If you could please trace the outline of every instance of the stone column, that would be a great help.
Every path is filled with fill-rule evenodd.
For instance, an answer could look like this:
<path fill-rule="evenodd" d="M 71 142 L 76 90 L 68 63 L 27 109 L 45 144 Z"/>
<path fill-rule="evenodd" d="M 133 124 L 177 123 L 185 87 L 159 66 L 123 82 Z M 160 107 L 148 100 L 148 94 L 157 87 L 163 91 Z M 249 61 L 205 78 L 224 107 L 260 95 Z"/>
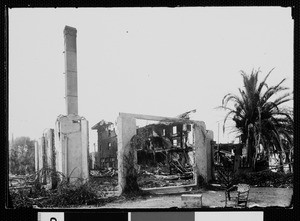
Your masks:
<path fill-rule="evenodd" d="M 137 162 L 136 161 L 136 155 L 133 151 L 133 155 L 134 157 L 133 162 L 127 162 L 130 158 L 131 148 L 130 143 L 131 139 L 136 133 L 136 119 L 132 117 L 123 117 L 119 116 L 117 120 L 117 126 L 118 148 L 118 181 L 119 189 L 120 193 L 122 193 L 126 184 L 126 179 L 128 164 Z"/>
<path fill-rule="evenodd" d="M 78 114 L 78 104 L 77 83 L 77 52 L 76 43 L 77 31 L 74 27 L 65 26 L 64 32 L 65 62 L 65 94 L 66 110 L 67 114 Z"/>

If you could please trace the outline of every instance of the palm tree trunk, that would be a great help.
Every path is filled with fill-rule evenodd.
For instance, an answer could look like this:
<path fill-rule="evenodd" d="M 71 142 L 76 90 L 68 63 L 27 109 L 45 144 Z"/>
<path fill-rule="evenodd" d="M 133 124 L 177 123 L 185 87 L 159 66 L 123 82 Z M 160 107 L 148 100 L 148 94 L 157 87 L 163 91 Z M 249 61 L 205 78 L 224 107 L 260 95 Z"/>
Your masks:
<path fill-rule="evenodd" d="M 246 148 L 247 146 L 247 160 L 249 164 L 249 165 L 253 170 L 254 162 L 253 164 L 254 160 L 253 146 L 253 136 L 251 136 L 252 134 L 251 135 L 250 131 L 253 127 L 254 126 L 250 123 L 248 126 L 247 133 Z"/>
<path fill-rule="evenodd" d="M 252 159 L 251 155 L 252 153 L 251 148 L 249 144 L 249 137 L 248 135 L 246 142 L 247 157 L 247 163 L 251 165 L 249 166 L 253 166 L 251 164 L 252 160 L 250 159 Z"/>
<path fill-rule="evenodd" d="M 237 147 L 236 151 L 235 152 L 235 156 L 234 160 L 235 158 L 234 165 L 234 170 L 235 174 L 239 174 L 240 172 L 239 167 L 240 169 L 241 159 L 242 151 L 242 147 Z"/>
<path fill-rule="evenodd" d="M 283 159 L 282 152 L 280 152 L 279 155 L 279 165 L 280 163 L 279 171 L 281 172 L 285 171 L 283 169 Z"/>
<path fill-rule="evenodd" d="M 282 141 L 280 138 L 280 148 L 281 148 L 279 152 L 279 159 L 280 165 L 279 170 L 280 172 L 284 172 L 284 168 L 283 167 L 284 165 L 283 160 L 283 156 L 284 150 Z"/>
<path fill-rule="evenodd" d="M 290 151 L 287 152 L 289 153 L 285 153 L 286 157 L 286 163 L 288 164 L 289 170 L 288 172 L 291 172 L 291 168 L 290 159 Z"/>
<path fill-rule="evenodd" d="M 255 146 L 255 152 L 253 162 L 253 169 L 255 170 L 257 158 L 258 154 L 260 150 L 261 135 L 259 131 L 258 140 Z"/>

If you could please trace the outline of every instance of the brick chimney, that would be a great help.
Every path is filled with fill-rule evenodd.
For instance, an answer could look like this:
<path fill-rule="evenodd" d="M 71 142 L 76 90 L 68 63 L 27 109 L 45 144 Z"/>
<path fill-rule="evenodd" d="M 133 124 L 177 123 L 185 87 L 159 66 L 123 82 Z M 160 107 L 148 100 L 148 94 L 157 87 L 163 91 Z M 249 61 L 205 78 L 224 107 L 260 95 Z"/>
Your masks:
<path fill-rule="evenodd" d="M 64 31 L 64 44 L 65 52 L 64 50 L 65 56 L 65 95 L 66 109 L 67 115 L 71 114 L 75 114 L 78 115 L 78 101 L 77 80 L 77 52 L 76 43 L 77 31 L 74 27 L 65 26 Z"/>

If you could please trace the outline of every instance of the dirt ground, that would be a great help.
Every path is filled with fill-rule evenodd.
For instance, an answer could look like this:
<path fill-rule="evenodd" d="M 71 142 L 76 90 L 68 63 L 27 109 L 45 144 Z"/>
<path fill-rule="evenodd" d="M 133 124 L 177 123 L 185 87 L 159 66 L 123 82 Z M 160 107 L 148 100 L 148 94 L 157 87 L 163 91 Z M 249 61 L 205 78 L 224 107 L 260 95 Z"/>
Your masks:
<path fill-rule="evenodd" d="M 287 207 L 289 206 L 293 192 L 293 188 L 283 188 L 261 187 L 252 187 L 249 194 L 248 205 L 249 208 L 254 207 L 268 207 L 272 206 Z M 181 208 L 181 194 L 177 194 L 175 195 L 153 195 L 146 198 L 138 198 L 134 200 L 126 200 L 122 197 L 118 200 L 96 208 L 169 208 L 176 207 Z M 224 191 L 217 191 L 201 190 L 193 193 L 202 193 L 202 207 L 216 208 L 225 207 L 225 196 Z"/>

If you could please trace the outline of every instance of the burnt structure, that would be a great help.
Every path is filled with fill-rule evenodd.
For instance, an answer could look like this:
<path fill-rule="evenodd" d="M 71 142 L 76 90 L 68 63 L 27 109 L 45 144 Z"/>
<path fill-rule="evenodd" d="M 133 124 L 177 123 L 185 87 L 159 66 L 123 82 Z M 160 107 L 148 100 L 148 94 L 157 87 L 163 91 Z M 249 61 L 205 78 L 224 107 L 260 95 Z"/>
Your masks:
<path fill-rule="evenodd" d="M 190 184 L 183 184 L 182 188 L 186 190 L 191 187 L 195 186 L 204 180 L 206 182 L 210 182 L 212 175 L 212 161 L 213 151 L 212 147 L 213 135 L 212 131 L 206 129 L 206 124 L 202 121 L 196 121 L 187 119 L 146 115 L 126 113 L 119 113 L 117 121 L 118 147 L 118 181 L 119 189 L 122 193 L 131 184 L 127 182 L 126 176 L 134 176 L 136 170 L 139 175 L 139 170 L 143 168 L 138 163 L 139 160 L 137 154 L 138 150 L 148 150 L 151 152 L 168 151 L 181 149 L 191 146 L 192 148 L 190 159 L 194 159 L 194 162 L 188 162 L 191 164 L 194 183 Z M 163 124 L 168 125 L 166 129 L 164 125 L 160 130 L 154 128 L 145 131 L 145 136 L 140 137 L 141 129 L 137 128 L 136 120 L 143 120 L 156 121 Z M 180 127 L 173 127 L 178 123 L 182 125 L 182 131 L 187 130 L 185 131 L 191 130 L 186 137 L 180 137 Z M 173 187 L 162 190 L 163 186 L 160 188 L 153 188 L 157 191 L 177 191 L 177 184 Z M 150 136 L 148 141 L 144 139 L 148 134 L 152 130 L 152 137 Z M 161 142 L 154 142 L 155 138 L 153 137 L 161 137 Z M 177 156 L 174 160 L 178 162 L 180 161 L 180 157 Z M 168 172 L 162 171 L 161 175 L 168 175 Z M 171 139 L 165 136 L 172 134 Z M 185 166 L 182 162 L 180 166 Z M 144 174 L 149 174 L 146 170 Z M 164 146 L 160 144 L 164 142 Z M 174 172 L 178 174 L 178 170 Z M 184 170 L 181 174 L 185 174 Z M 153 127 L 148 125 L 149 128 Z M 192 171 L 186 171 L 190 173 Z"/>
<path fill-rule="evenodd" d="M 98 138 L 98 149 L 96 157 L 96 168 L 102 169 L 110 167 L 116 169 L 117 169 L 118 166 L 117 161 L 117 137 L 114 125 L 110 122 L 107 122 L 103 120 L 100 121 L 100 122 L 95 125 L 90 129 L 95 130 L 97 130 Z"/>
<path fill-rule="evenodd" d="M 56 159 L 56 169 L 67 177 L 70 177 L 71 182 L 79 180 L 86 182 L 89 178 L 88 165 L 89 140 L 88 127 L 88 121 L 83 117 L 78 115 L 78 94 L 77 71 L 77 45 L 76 47 L 77 29 L 66 25 L 63 32 L 64 34 L 64 43 L 65 77 L 65 93 L 66 115 L 59 115 L 57 118 L 55 128 L 55 137 Z"/>
<path fill-rule="evenodd" d="M 180 172 L 187 172 L 187 168 L 190 167 L 191 168 L 194 163 L 194 156 L 192 143 L 193 143 L 192 125 L 180 122 L 176 122 L 168 123 L 164 122 L 164 123 L 153 124 L 137 129 L 137 134 L 133 138 L 133 143 L 135 143 L 135 147 L 137 152 L 137 163 L 143 167 L 148 166 L 157 166 L 166 167 L 170 174 Z"/>

